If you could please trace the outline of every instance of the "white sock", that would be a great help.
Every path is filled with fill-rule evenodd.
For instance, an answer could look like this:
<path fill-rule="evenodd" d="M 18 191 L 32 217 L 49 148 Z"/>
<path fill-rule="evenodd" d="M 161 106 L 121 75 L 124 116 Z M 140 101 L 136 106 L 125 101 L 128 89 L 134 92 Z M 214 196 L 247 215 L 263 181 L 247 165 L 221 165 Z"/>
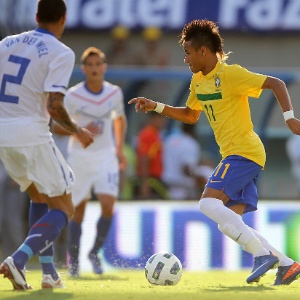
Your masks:
<path fill-rule="evenodd" d="M 279 266 L 289 266 L 293 264 L 294 262 L 295 261 L 288 257 L 286 255 L 279 251 L 271 245 L 269 243 L 263 236 L 254 229 L 250 227 L 249 227 L 255 235 L 261 242 L 265 248 L 275 254 L 279 259 Z"/>
<path fill-rule="evenodd" d="M 247 225 L 245 224 L 240 215 L 237 214 L 225 206 L 221 200 L 214 198 L 204 198 L 199 201 L 200 211 L 218 224 L 219 230 L 243 247 L 244 250 L 250 253 L 254 256 L 268 255 L 269 251 L 265 248 L 261 242 Z"/>

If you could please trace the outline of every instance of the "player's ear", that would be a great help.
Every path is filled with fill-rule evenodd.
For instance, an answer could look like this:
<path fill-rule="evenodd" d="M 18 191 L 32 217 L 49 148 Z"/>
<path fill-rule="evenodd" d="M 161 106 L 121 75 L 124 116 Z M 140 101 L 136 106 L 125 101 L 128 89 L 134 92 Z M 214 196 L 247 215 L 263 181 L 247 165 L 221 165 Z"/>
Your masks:
<path fill-rule="evenodd" d="M 66 24 L 67 20 L 67 13 L 65 13 L 64 17 L 64 21 Z"/>
<path fill-rule="evenodd" d="M 38 13 L 36 13 L 36 22 L 39 23 Z"/>
<path fill-rule="evenodd" d="M 201 56 L 205 56 L 207 51 L 207 48 L 205 46 L 201 46 L 199 49 L 200 53 Z"/>
<path fill-rule="evenodd" d="M 66 15 L 62 16 L 61 20 L 63 25 L 65 25 L 67 19 L 67 15 L 65 14 Z"/>

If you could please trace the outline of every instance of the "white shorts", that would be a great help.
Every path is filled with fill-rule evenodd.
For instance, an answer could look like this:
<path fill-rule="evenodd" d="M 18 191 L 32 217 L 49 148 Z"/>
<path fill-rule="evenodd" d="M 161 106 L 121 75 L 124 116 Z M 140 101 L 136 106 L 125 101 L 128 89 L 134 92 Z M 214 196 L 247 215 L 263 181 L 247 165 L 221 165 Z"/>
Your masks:
<path fill-rule="evenodd" d="M 114 153 L 108 153 L 102 154 L 97 153 L 88 155 L 82 155 L 78 152 L 73 151 L 68 157 L 68 162 L 74 173 L 76 180 L 73 187 L 72 198 L 74 205 L 77 206 L 85 199 L 91 199 L 92 188 L 95 194 L 103 194 L 112 195 L 113 197 L 117 197 L 119 193 L 119 171 L 118 160 Z"/>
<path fill-rule="evenodd" d="M 48 195 L 50 197 L 61 196 L 65 191 L 68 195 L 71 191 L 74 180 L 74 176 L 72 171 L 66 162 L 61 153 L 52 140 L 51 142 L 39 145 L 23 147 L 0 147 L 0 157 L 8 173 L 11 177 L 14 180 L 19 184 L 22 192 L 26 190 L 33 182 L 40 193 Z"/>

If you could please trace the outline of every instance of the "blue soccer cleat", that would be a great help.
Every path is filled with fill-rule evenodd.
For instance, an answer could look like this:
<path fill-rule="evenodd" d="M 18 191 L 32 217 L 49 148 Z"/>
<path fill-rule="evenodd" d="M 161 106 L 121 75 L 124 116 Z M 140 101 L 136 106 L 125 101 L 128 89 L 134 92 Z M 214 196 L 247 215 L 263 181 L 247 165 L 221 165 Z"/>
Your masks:
<path fill-rule="evenodd" d="M 260 278 L 266 274 L 270 269 L 274 269 L 278 266 L 279 260 L 277 256 L 276 256 L 271 252 L 270 251 L 270 255 L 267 255 L 255 257 L 254 262 L 254 266 L 251 273 L 247 279 L 248 280 L 246 280 L 248 284 L 255 282 L 259 282 Z"/>
<path fill-rule="evenodd" d="M 276 279 L 274 285 L 288 285 L 299 278 L 300 278 L 300 265 L 298 262 L 294 262 L 292 265 L 288 266 L 279 266 L 278 269 L 276 276 Z"/>
<path fill-rule="evenodd" d="M 94 273 L 101 275 L 103 272 L 101 261 L 97 254 L 90 253 L 88 257 L 92 264 L 93 269 Z"/>

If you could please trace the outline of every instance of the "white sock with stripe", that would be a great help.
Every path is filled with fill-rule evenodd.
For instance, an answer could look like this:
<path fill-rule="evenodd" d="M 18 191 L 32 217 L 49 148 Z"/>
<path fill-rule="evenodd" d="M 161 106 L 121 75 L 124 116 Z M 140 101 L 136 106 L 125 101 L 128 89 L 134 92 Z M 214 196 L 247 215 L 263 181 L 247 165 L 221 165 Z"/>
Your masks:
<path fill-rule="evenodd" d="M 261 242 L 247 225 L 245 224 L 240 215 L 237 214 L 225 206 L 221 200 L 214 198 L 204 198 L 199 201 L 200 211 L 218 224 L 219 230 L 243 247 L 244 250 L 250 253 L 255 256 L 269 255 L 270 252 L 265 248 Z"/>

